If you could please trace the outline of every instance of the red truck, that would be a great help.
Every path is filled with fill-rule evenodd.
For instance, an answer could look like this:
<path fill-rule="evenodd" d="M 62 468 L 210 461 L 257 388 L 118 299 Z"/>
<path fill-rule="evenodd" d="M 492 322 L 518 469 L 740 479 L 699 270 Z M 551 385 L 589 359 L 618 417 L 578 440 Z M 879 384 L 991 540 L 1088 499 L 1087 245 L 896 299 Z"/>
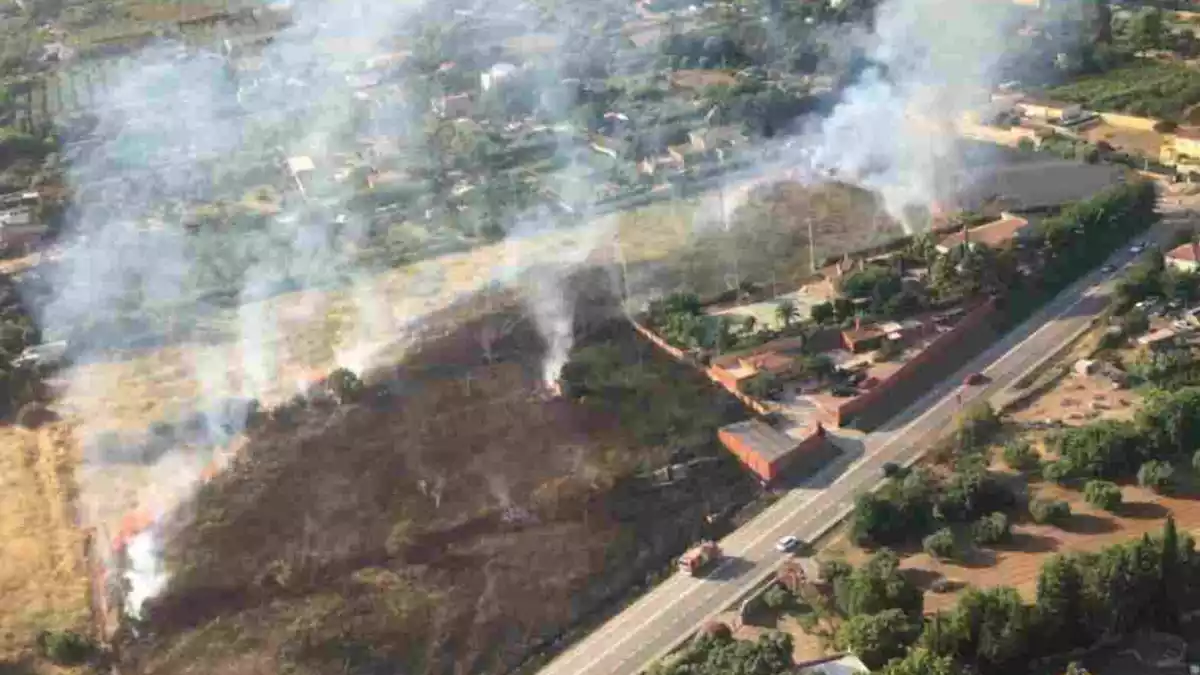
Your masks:
<path fill-rule="evenodd" d="M 680 570 L 693 576 L 697 576 L 699 572 L 712 562 L 721 557 L 721 551 L 716 542 L 705 540 L 687 551 L 679 558 L 678 565 Z"/>

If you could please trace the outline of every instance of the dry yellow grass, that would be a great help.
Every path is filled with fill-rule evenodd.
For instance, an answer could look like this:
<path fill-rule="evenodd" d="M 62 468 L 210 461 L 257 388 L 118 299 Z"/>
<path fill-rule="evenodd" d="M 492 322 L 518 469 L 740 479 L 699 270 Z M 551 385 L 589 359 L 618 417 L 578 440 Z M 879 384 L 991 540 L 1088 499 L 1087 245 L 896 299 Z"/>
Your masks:
<path fill-rule="evenodd" d="M 84 537 L 76 526 L 71 502 L 77 454 L 65 424 L 53 424 L 35 432 L 13 427 L 0 428 L 0 569 L 0 661 L 25 657 L 38 631 L 69 629 L 86 632 L 90 617 L 88 577 L 84 562 Z"/>

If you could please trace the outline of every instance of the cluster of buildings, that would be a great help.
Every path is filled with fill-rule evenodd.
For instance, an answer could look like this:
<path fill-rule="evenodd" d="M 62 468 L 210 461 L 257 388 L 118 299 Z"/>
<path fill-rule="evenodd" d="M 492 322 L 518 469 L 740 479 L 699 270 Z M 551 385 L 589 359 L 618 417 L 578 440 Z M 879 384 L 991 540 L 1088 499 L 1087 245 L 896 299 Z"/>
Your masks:
<path fill-rule="evenodd" d="M 0 250 L 20 250 L 36 244 L 47 235 L 49 228 L 40 216 L 41 194 L 36 191 L 22 192 L 0 195 Z"/>
<path fill-rule="evenodd" d="M 788 472 L 807 472 L 825 463 L 838 451 L 827 442 L 828 430 L 851 426 L 862 420 L 876 420 L 898 411 L 897 402 L 912 399 L 930 370 L 961 342 L 986 333 L 996 307 L 994 299 L 984 298 L 965 305 L 924 312 L 893 321 L 859 321 L 845 328 L 823 328 L 808 336 L 780 338 L 745 351 L 722 354 L 702 363 L 688 356 L 642 325 L 635 326 L 642 334 L 676 358 L 691 363 L 757 413 L 757 417 L 720 428 L 718 440 L 764 484 L 772 483 Z M 1039 159 L 977 168 L 957 194 L 960 205 L 996 216 L 981 225 L 942 231 L 934 246 L 943 254 L 961 246 L 1018 247 L 1041 217 L 1123 181 L 1125 172 L 1118 167 Z M 927 270 L 896 267 L 894 245 L 890 251 L 860 254 L 856 263 L 847 257 L 821 270 L 824 281 L 810 285 L 828 298 L 836 291 L 843 275 L 869 264 L 884 264 L 903 271 L 900 283 L 921 285 Z M 1200 246 L 1171 252 L 1173 264 L 1200 266 Z M 782 389 L 764 396 L 746 383 L 766 375 Z M 832 373 L 811 373 L 813 355 L 825 362 Z"/>

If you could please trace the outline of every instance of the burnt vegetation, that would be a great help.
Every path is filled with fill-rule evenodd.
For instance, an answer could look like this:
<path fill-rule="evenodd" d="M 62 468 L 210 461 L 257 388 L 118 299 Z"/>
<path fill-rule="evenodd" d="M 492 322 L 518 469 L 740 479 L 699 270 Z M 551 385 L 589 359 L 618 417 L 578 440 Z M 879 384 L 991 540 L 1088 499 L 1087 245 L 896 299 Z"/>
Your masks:
<path fill-rule="evenodd" d="M 615 598 L 654 580 L 694 538 L 720 535 L 729 514 L 755 496 L 754 484 L 715 446 L 715 427 L 744 415 L 739 404 L 691 371 L 648 348 L 624 324 L 580 317 L 589 328 L 566 371 L 567 396 L 551 399 L 540 389 L 537 336 L 527 321 L 517 319 L 483 359 L 476 343 L 482 324 L 470 323 L 419 351 L 393 372 L 368 374 L 363 382 L 348 372 L 337 373 L 282 408 L 252 412 L 248 444 L 230 468 L 203 486 L 188 510 L 192 515 L 168 536 L 167 559 L 175 574 L 169 591 L 149 605 L 144 637 L 127 636 L 123 651 L 146 673 L 175 673 L 204 646 L 210 666 L 233 669 L 240 659 L 263 658 L 288 672 L 322 674 L 346 664 L 357 674 L 401 667 L 421 673 L 494 672 L 515 667 L 573 628 L 591 622 Z M 664 481 L 651 471 L 671 462 L 685 467 Z"/>

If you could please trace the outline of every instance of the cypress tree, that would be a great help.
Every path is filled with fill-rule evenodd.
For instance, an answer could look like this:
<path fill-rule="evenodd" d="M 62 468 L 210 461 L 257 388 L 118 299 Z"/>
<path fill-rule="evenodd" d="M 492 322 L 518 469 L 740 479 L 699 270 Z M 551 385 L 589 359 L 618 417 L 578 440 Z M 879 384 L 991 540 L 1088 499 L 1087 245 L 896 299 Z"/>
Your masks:
<path fill-rule="evenodd" d="M 1173 515 L 1169 515 L 1164 525 L 1161 548 L 1159 588 L 1159 597 L 1155 613 L 1157 617 L 1156 625 L 1162 630 L 1170 631 L 1178 628 L 1180 617 L 1179 605 L 1177 598 L 1182 589 L 1180 570 L 1178 535 Z"/>

